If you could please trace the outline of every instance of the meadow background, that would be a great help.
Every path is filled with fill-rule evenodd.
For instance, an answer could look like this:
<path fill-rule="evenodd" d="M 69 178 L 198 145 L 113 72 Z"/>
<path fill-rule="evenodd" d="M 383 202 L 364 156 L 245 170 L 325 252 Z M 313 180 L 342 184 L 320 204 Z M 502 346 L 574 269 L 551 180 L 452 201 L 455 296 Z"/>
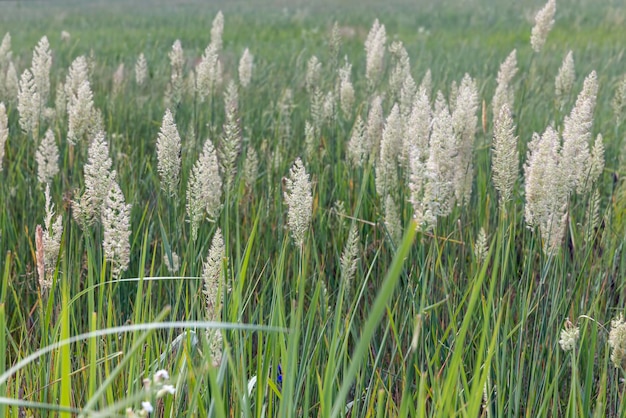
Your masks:
<path fill-rule="evenodd" d="M 626 200 L 623 110 L 615 113 L 613 103 L 625 74 L 626 8 L 621 0 L 557 2 L 556 23 L 539 54 L 530 49 L 530 32 L 543 1 L 431 0 L 353 1 L 60 1 L 0 2 L 0 36 L 9 31 L 17 76 L 30 67 L 33 47 L 46 34 L 52 51 L 50 107 L 54 105 L 55 88 L 78 55 L 93 56 L 95 64 L 90 80 L 120 187 L 131 208 L 130 265 L 116 278 L 102 254 L 102 226 L 84 229 L 71 217 L 72 205 L 84 188 L 83 167 L 87 160 L 88 141 L 71 149 L 67 141 L 67 116 L 50 122 L 60 153 L 60 171 L 50 183 L 50 194 L 64 231 L 51 291 L 42 294 L 37 276 L 35 231 L 46 215 L 44 188 L 38 181 L 35 157 L 38 141 L 21 132 L 16 101 L 4 97 L 10 129 L 0 175 L 0 354 L 0 417 L 76 415 L 117 416 L 145 412 L 149 401 L 155 416 L 624 416 L 624 367 L 612 360 L 608 341 L 611 320 L 624 311 Z M 388 44 L 399 39 L 406 49 L 417 85 L 429 69 L 432 75 L 431 102 L 439 89 L 447 96 L 466 72 L 476 80 L 480 103 L 473 157 L 473 187 L 469 204 L 456 207 L 430 231 L 416 230 L 407 184 L 399 185 L 397 203 L 402 239 L 385 222 L 385 201 L 376 192 L 374 162 L 355 167 L 346 155 L 356 113 L 365 119 L 372 99 L 365 78 L 365 39 L 376 17 L 386 28 Z M 595 226 L 589 227 L 590 198 L 575 195 L 570 202 L 566 235 L 557 254 L 545 255 L 540 234 L 524 224 L 524 165 L 530 138 L 552 124 L 560 128 L 590 71 L 596 70 L 599 87 L 592 131 L 604 135 L 605 167 L 596 187 L 600 197 Z M 223 96 L 228 80 L 238 81 L 237 62 L 246 47 L 255 56 L 251 84 L 239 90 L 238 117 L 243 139 L 234 183 L 215 222 L 201 221 L 197 239 L 192 239 L 185 207 L 186 182 L 207 138 L 219 145 L 225 120 Z M 170 75 L 169 51 L 178 38 L 184 50 L 184 74 L 193 69 L 211 39 L 211 23 L 220 9 L 225 19 L 221 57 L 225 80 L 210 103 L 201 103 L 186 93 L 174 116 L 182 142 L 182 170 L 176 198 L 164 193 L 157 167 L 156 143 L 165 110 L 164 95 Z M 499 65 L 516 48 L 519 71 L 512 82 L 516 100 L 512 111 L 519 140 L 519 176 L 506 212 L 501 210 L 491 176 L 493 121 L 491 106 Z M 332 91 L 345 56 L 351 64 L 356 101 L 350 118 L 339 113 L 322 128 L 309 152 L 303 137 L 310 110 L 305 80 L 308 60 L 315 54 L 322 64 L 320 87 Z M 312 181 L 312 216 L 302 248 L 291 240 L 284 200 L 285 181 L 296 158 L 301 158 Z M 203 268 L 218 227 L 224 237 L 219 313 L 209 311 L 203 291 Z M 576 79 L 563 107 L 554 99 L 554 79 L 569 50 L 575 55 Z M 357 231 L 356 272 L 347 280 L 342 259 L 352 228 Z M 216 328 L 209 319 L 223 324 L 223 359 L 215 362 L 205 328 Z M 564 352 L 558 342 L 567 319 L 580 329 L 574 350 Z M 142 52 L 149 69 L 146 85 L 137 86 L 133 67 Z M 243 172 L 251 149 L 258 154 L 258 171 L 251 181 Z M 342 35 L 338 54 L 334 57 L 329 42 L 335 21 Z M 113 95 L 113 73 L 124 63 L 122 90 Z M 392 65 L 387 51 L 384 79 L 377 88 L 383 95 Z M 157 389 L 171 383 L 176 393 L 157 398 Z M 63 346 L 59 342 L 90 331 L 92 336 Z M 27 364 L 17 363 L 43 348 L 47 351 Z M 385 119 L 393 106 L 390 94 L 383 101 Z M 285 89 L 293 91 L 291 105 L 282 107 Z M 170 373 L 165 383 L 154 377 L 162 368 Z M 163 328 L 143 330 L 141 324 L 158 324 Z M 152 379 L 152 389 L 145 389 L 144 378 Z M 487 240 L 478 245 L 481 228 Z M 169 268 L 176 255 L 179 268 Z"/>

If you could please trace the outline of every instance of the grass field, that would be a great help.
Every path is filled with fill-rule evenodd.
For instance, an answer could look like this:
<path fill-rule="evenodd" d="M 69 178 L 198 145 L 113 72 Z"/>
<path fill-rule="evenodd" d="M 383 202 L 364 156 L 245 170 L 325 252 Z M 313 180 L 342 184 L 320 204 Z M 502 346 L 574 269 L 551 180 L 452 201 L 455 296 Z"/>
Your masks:
<path fill-rule="evenodd" d="M 558 0 L 554 24 L 541 48 L 531 48 L 531 31 L 544 1 L 512 2 L 503 0 L 339 1 L 62 0 L 0 2 L 0 37 L 10 32 L 10 43 L 0 47 L 0 102 L 4 104 L 9 137 L 3 143 L 3 109 L 0 105 L 0 354 L 0 416 L 118 416 L 521 417 L 617 417 L 625 415 L 626 327 L 620 320 L 626 301 L 626 153 L 624 146 L 626 103 L 626 8 L 622 1 Z M 569 50 L 576 70 L 560 96 L 555 92 L 555 79 Z M 241 58 L 247 47 L 253 58 L 249 85 Z M 136 79 L 136 63 L 141 53 L 146 58 L 145 82 Z M 376 18 L 387 36 L 369 39 Z M 50 60 L 45 47 L 32 54 L 44 35 L 49 42 Z M 221 35 L 214 20 L 221 10 L 225 21 Z M 514 71 L 503 63 L 515 49 Z"/>

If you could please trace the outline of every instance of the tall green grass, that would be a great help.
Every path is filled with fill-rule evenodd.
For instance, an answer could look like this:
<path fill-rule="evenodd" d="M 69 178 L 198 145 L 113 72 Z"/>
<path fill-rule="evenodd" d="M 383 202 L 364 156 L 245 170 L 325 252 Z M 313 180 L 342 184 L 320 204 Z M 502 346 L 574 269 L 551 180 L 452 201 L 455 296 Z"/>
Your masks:
<path fill-rule="evenodd" d="M 307 5 L 278 1 L 265 2 L 262 13 L 250 1 L 222 4 L 226 20 L 222 58 L 227 79 L 235 79 L 239 56 L 247 46 L 255 57 L 252 85 L 240 93 L 239 108 L 244 141 L 238 167 L 241 174 L 247 150 L 254 148 L 259 153 L 259 175 L 250 186 L 239 173 L 217 221 L 201 223 L 197 241 L 191 240 L 184 199 L 189 174 L 207 136 L 217 142 L 224 121 L 222 91 L 203 105 L 189 94 L 175 113 L 183 144 L 183 166 L 178 198 L 171 198 L 161 191 L 154 145 L 164 112 L 163 93 L 169 77 L 167 54 L 174 39 L 181 38 L 189 71 L 209 40 L 210 21 L 219 8 L 191 1 L 177 8 L 166 2 L 61 3 L 47 6 L 55 18 L 27 2 L 9 4 L 0 21 L 13 37 L 14 57 L 19 74 L 30 65 L 31 50 L 41 35 L 48 34 L 55 57 L 51 76 L 53 91 L 74 58 L 93 49 L 97 64 L 92 79 L 97 108 L 102 109 L 112 161 L 127 202 L 132 204 L 131 265 L 121 279 L 113 278 L 101 251 L 102 227 L 83 230 L 71 217 L 71 202 L 82 185 L 87 143 L 69 150 L 66 118 L 52 124 L 61 152 L 61 171 L 50 187 L 65 230 L 50 295 L 40 295 L 36 274 L 34 230 L 44 217 L 43 187 L 36 180 L 35 142 L 20 132 L 16 103 L 8 101 L 10 133 L 0 179 L 0 254 L 2 278 L 0 300 L 0 416 L 124 416 L 126 408 L 141 409 L 141 401 L 150 400 L 156 416 L 351 416 L 471 417 L 482 416 L 621 416 L 624 410 L 623 370 L 613 367 L 607 343 L 609 320 L 624 310 L 626 186 L 623 181 L 623 124 L 612 115 L 611 99 L 624 69 L 622 26 L 623 7 L 615 2 L 601 6 L 585 1 L 558 8 L 556 26 L 541 54 L 533 55 L 529 45 L 530 23 L 523 17 L 540 8 L 484 1 L 427 3 L 420 9 L 403 1 L 354 10 L 351 2 L 332 17 L 325 1 Z M 336 77 L 327 45 L 334 18 L 347 30 L 339 52 L 353 64 L 357 111 L 365 118 L 369 102 L 362 43 L 374 18 L 379 16 L 390 34 L 405 42 L 416 81 L 430 68 L 435 88 L 448 93 L 451 81 L 471 73 L 489 109 L 499 63 L 517 47 L 520 73 L 516 80 L 515 117 L 523 161 L 531 135 L 554 122 L 558 127 L 573 104 L 586 74 L 597 69 L 600 87 L 593 131 L 604 135 L 607 165 L 601 181 L 601 223 L 595 231 L 584 229 L 589 202 L 581 197 L 571 203 L 567 236 L 559 253 L 551 258 L 542 254 L 540 236 L 525 226 L 522 175 L 506 212 L 499 212 L 496 191 L 491 182 L 490 153 L 492 117 L 488 116 L 485 132 L 479 126 L 474 157 L 475 172 L 471 202 L 440 221 L 431 233 L 416 232 L 409 200 L 399 201 L 404 237 L 395 243 L 383 224 L 383 203 L 376 193 L 373 167 L 352 168 L 345 153 L 354 120 L 339 116 L 321 131 L 314 153 L 305 159 L 303 134 L 310 107 L 303 83 L 308 59 L 315 53 L 324 65 L 321 85 L 330 90 Z M 281 181 L 296 158 L 301 156 L 314 184 L 313 220 L 304 247 L 296 248 L 288 233 Z M 216 228 L 224 232 L 227 258 L 222 323 L 207 322 L 200 275 Z M 562 58 L 573 49 L 578 77 L 564 113 L 555 104 L 552 85 Z M 361 236 L 357 276 L 351 283 L 341 279 L 340 258 L 353 223 Z M 143 386 L 160 368 L 168 371 L 177 394 L 158 399 Z M 566 317 L 581 328 L 576 350 L 564 353 L 557 342 Z M 222 362 L 214 365 L 206 337 L 207 328 L 220 328 L 225 341 Z M 134 84 L 134 62 L 144 51 L 150 71 L 147 86 Z M 282 120 L 276 105 L 285 89 L 292 89 L 294 105 L 288 121 Z M 121 95 L 111 96 L 112 74 L 122 61 L 127 69 Z M 488 235 L 488 256 L 478 259 L 473 248 L 482 227 Z M 176 252 L 181 268 L 171 274 L 164 264 Z M 291 136 L 282 137 L 280 123 L 290 126 Z M 71 32 L 70 42 L 60 41 L 60 30 Z M 393 103 L 384 100 L 385 116 Z"/>

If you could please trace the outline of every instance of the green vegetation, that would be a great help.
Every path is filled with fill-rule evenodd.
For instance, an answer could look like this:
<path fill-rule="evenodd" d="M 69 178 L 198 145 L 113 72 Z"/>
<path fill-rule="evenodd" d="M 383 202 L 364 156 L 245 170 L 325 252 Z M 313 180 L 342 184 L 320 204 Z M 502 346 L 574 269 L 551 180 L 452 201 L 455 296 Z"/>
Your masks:
<path fill-rule="evenodd" d="M 86 184 L 84 169 L 94 134 L 70 145 L 67 110 L 44 118 L 34 133 L 21 130 L 18 101 L 0 87 L 0 102 L 5 102 L 9 132 L 0 174 L 0 406 L 0 416 L 124 416 L 153 408 L 152 416 L 486 417 L 625 416 L 625 363 L 611 358 L 610 324 L 626 307 L 626 169 L 624 109 L 614 111 L 614 98 L 625 83 L 624 5 L 618 0 L 557 3 L 556 22 L 541 52 L 533 52 L 529 41 L 535 14 L 544 3 L 476 0 L 314 1 L 263 0 L 199 1 L 65 1 L 57 2 L 0 2 L 0 30 L 10 32 L 13 63 L 19 76 L 31 66 L 32 50 L 46 34 L 52 51 L 48 108 L 54 109 L 57 90 L 77 56 L 85 56 L 90 66 L 89 81 L 117 183 L 130 210 L 130 262 L 118 276 L 102 245 L 108 233 L 101 219 L 86 227 L 74 218 Z M 385 121 L 398 98 L 388 85 L 395 63 L 387 47 L 401 40 L 410 58 L 410 73 L 418 86 L 429 69 L 432 75 L 431 106 L 439 90 L 449 99 L 467 72 L 474 80 L 479 94 L 470 199 L 428 229 L 415 224 L 407 165 L 397 170 L 402 175 L 392 193 L 402 231 L 395 231 L 376 183 L 377 157 L 359 165 L 351 162 L 349 146 L 357 114 L 366 122 L 375 95 L 381 95 Z M 599 86 L 591 133 L 603 135 L 605 166 L 591 193 L 569 195 L 564 237 L 555 253 L 542 251 L 546 237 L 526 224 L 524 166 L 532 137 L 552 125 L 560 134 L 588 74 L 595 69 Z M 186 203 L 192 169 L 210 138 L 223 165 L 229 120 L 225 98 L 230 80 L 239 89 L 235 124 L 242 132 L 232 186 L 224 186 L 217 217 L 200 221 L 194 240 Z M 512 112 L 519 153 L 519 173 L 510 201 L 501 207 L 492 178 L 493 99 L 499 66 L 516 48 L 518 71 L 510 85 L 514 93 Z M 59 171 L 49 183 L 51 201 L 63 224 L 59 257 L 45 267 L 52 288 L 42 292 L 38 270 L 37 224 L 43 226 L 46 214 L 45 186 L 38 181 L 37 148 L 49 127 L 59 149 Z M 211 23 L 220 9 L 224 15 L 223 46 L 219 53 L 224 80 L 203 102 L 188 80 L 211 40 Z M 311 218 L 301 247 L 293 242 L 285 196 L 290 190 L 290 169 L 300 157 L 312 184 Z M 181 168 L 174 195 L 165 192 L 157 158 L 157 141 L 167 107 L 171 107 L 181 142 Z M 314 54 L 322 65 L 317 85 L 322 96 L 335 92 L 334 112 L 306 142 L 306 125 L 314 119 L 306 65 Z M 366 77 L 364 42 L 376 17 L 386 26 L 387 40 L 382 79 L 372 85 Z M 176 39 L 182 43 L 184 86 L 180 104 L 165 100 L 171 73 L 169 54 Z M 565 55 L 572 50 L 576 77 L 562 105 L 555 96 L 555 78 Z M 348 116 L 340 110 L 338 75 L 347 57 L 356 98 Z M 238 64 L 245 47 L 255 56 L 250 86 L 239 86 Z M 224 252 L 213 265 L 207 261 L 218 229 L 223 236 Z M 348 275 L 343 253 L 355 236 L 356 272 Z M 145 84 L 137 85 L 134 64 L 142 52 L 149 68 Z M 218 270 L 213 299 L 204 295 L 208 265 Z M 571 351 L 561 349 L 562 329 L 579 329 Z M 330 35 L 337 20 L 341 39 L 335 55 Z M 250 169 L 250 154 L 258 155 L 257 171 Z M 216 351 L 216 336 L 222 336 L 221 359 Z M 114 80 L 121 63 L 123 79 Z"/>

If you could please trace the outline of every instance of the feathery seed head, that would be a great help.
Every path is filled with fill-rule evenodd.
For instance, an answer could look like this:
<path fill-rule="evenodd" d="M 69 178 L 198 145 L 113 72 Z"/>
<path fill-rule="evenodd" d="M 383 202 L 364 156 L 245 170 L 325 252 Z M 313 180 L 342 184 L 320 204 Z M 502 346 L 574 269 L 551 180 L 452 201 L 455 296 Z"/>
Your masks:
<path fill-rule="evenodd" d="M 237 161 L 240 152 L 242 140 L 238 112 L 238 93 L 236 84 L 231 79 L 224 94 L 225 121 L 219 151 L 219 160 L 222 170 L 225 190 L 229 190 L 233 187 L 237 166 Z"/>
<path fill-rule="evenodd" d="M 147 62 L 143 53 L 140 54 L 136 62 L 135 69 L 135 78 L 137 85 L 142 86 L 145 82 L 147 78 L 148 74 Z"/>
<path fill-rule="evenodd" d="M 284 195 L 285 203 L 288 208 L 288 226 L 290 230 L 295 244 L 298 248 L 303 248 L 306 232 L 311 222 L 313 201 L 312 194 L 312 186 L 305 168 L 300 158 L 298 158 L 290 170 L 289 177 L 285 179 L 286 189 Z"/>
<path fill-rule="evenodd" d="M 222 71 L 219 59 L 219 50 L 216 44 L 212 42 L 206 47 L 200 62 L 197 67 L 196 85 L 196 89 L 201 101 L 203 101 L 207 98 L 212 96 L 217 87 L 222 84 Z"/>
<path fill-rule="evenodd" d="M 618 125 L 622 123 L 625 115 L 624 113 L 626 109 L 626 74 L 624 74 L 621 79 L 618 83 L 612 103 L 613 110 L 616 121 Z"/>
<path fill-rule="evenodd" d="M 487 237 L 484 227 L 480 229 L 474 245 L 474 253 L 476 258 L 478 262 L 483 263 L 486 259 L 489 250 L 488 246 Z"/>
<path fill-rule="evenodd" d="M 378 19 L 376 18 L 365 41 L 366 61 L 366 78 L 370 87 L 373 88 L 379 81 L 383 71 L 383 64 L 386 40 L 387 40 L 385 26 L 379 23 Z"/>
<path fill-rule="evenodd" d="M 575 349 L 577 342 L 579 338 L 579 330 L 578 326 L 576 326 L 567 318 L 564 325 L 564 328 L 561 330 L 559 343 L 563 351 L 567 352 Z"/>
<path fill-rule="evenodd" d="M 530 41 L 532 48 L 535 52 L 540 52 L 554 24 L 554 19 L 556 8 L 556 0 L 549 0 L 540 11 L 535 15 L 535 25 L 532 29 Z"/>
<path fill-rule="evenodd" d="M 351 81 L 351 74 L 352 66 L 346 59 L 345 65 L 339 69 L 339 91 L 340 103 L 341 109 L 345 118 L 349 118 L 351 114 L 355 99 L 355 91 Z"/>
<path fill-rule="evenodd" d="M 402 235 L 402 226 L 401 222 L 399 209 L 391 195 L 387 194 L 384 205 L 385 212 L 384 217 L 384 224 L 390 239 L 396 245 L 399 243 Z"/>
<path fill-rule="evenodd" d="M 11 101 L 18 100 L 19 84 L 17 73 L 13 62 L 9 62 L 7 71 L 6 72 L 5 87 L 6 97 Z"/>
<path fill-rule="evenodd" d="M 240 59 L 238 68 L 239 78 L 240 85 L 244 88 L 248 87 L 250 83 L 252 74 L 253 60 L 253 55 L 250 53 L 248 48 L 246 48 L 243 53 Z"/>
<path fill-rule="evenodd" d="M 172 114 L 169 109 L 166 109 L 158 136 L 157 141 L 157 147 L 158 171 L 161 177 L 161 188 L 172 197 L 176 196 L 178 185 L 181 166 L 181 140 Z"/>
<path fill-rule="evenodd" d="M 94 105 L 92 92 L 89 81 L 86 78 L 78 87 L 77 91 L 69 98 L 68 113 L 68 133 L 67 139 L 73 146 L 86 137 L 93 135 L 102 129 L 102 124 L 97 110 Z"/>
<path fill-rule="evenodd" d="M 38 137 L 39 120 L 40 116 L 39 109 L 40 111 L 39 105 L 40 101 L 35 80 L 30 70 L 26 69 L 22 74 L 19 86 L 18 101 L 19 123 L 24 133 L 31 134 L 34 139 Z"/>
<path fill-rule="evenodd" d="M 366 139 L 366 135 L 365 126 L 361 117 L 359 114 L 357 114 L 350 139 L 347 146 L 347 152 L 353 164 L 358 167 L 362 166 L 366 159 L 369 153 L 369 148 Z"/>
<path fill-rule="evenodd" d="M 221 11 L 218 11 L 212 23 L 211 34 L 211 42 L 215 45 L 218 52 L 222 50 L 222 39 L 224 27 L 224 17 Z"/>
<path fill-rule="evenodd" d="M 562 108 L 567 97 L 570 93 L 575 79 L 575 71 L 573 55 L 572 51 L 569 51 L 562 63 L 555 80 L 555 95 L 560 107 Z"/>
<path fill-rule="evenodd" d="M 565 116 L 563 132 L 563 147 L 562 151 L 563 159 L 563 177 L 567 179 L 568 188 L 570 192 L 576 190 L 580 193 L 584 193 L 588 191 L 591 183 L 587 182 L 590 160 L 589 143 L 592 137 L 591 131 L 598 87 L 596 74 L 594 70 L 585 80 L 583 88 L 576 101 L 576 103 L 569 116 Z"/>
<path fill-rule="evenodd" d="M 221 229 L 218 227 L 213 238 L 206 261 L 204 264 L 202 275 L 204 286 L 203 292 L 206 298 L 207 314 L 207 319 L 211 321 L 219 321 L 221 318 L 221 312 L 223 295 L 225 288 L 225 273 L 223 270 L 225 254 L 225 247 Z"/>
<path fill-rule="evenodd" d="M 504 208 L 506 203 L 510 200 L 513 189 L 518 176 L 519 154 L 517 148 L 517 142 L 518 138 L 515 135 L 515 127 L 508 104 L 504 104 L 500 110 L 499 114 L 494 122 L 494 133 L 492 155 L 492 175 L 494 184 L 499 194 L 499 199 L 500 207 Z"/>
<path fill-rule="evenodd" d="M 50 82 L 49 78 L 52 61 L 52 56 L 48 40 L 46 36 L 43 36 L 40 40 L 34 50 L 32 60 L 32 72 L 38 95 L 40 100 L 38 104 L 39 111 L 41 112 L 48 100 L 50 89 Z"/>
<path fill-rule="evenodd" d="M 85 190 L 78 203 L 74 203 L 74 218 L 84 227 L 100 220 L 103 205 L 110 188 L 112 161 L 109 156 L 109 148 L 103 131 L 98 131 L 92 141 L 88 150 L 88 160 L 84 167 L 84 174 Z"/>
<path fill-rule="evenodd" d="M 377 156 L 381 141 L 384 124 L 383 116 L 382 99 L 380 96 L 376 96 L 371 102 L 367 121 L 367 128 L 366 126 L 368 149 L 369 147 L 368 155 Z"/>
<path fill-rule="evenodd" d="M 167 87 L 165 99 L 169 106 L 174 107 L 180 103 L 184 88 L 184 77 L 183 73 L 184 63 L 184 54 L 181 41 L 177 39 L 173 44 L 172 48 L 168 54 L 171 70 L 170 81 Z"/>
<path fill-rule="evenodd" d="M 378 194 L 382 197 L 388 194 L 398 183 L 398 159 L 401 153 L 404 133 L 404 124 L 397 104 L 394 104 L 384 126 L 380 148 L 380 158 L 376 166 L 376 189 Z"/>
<path fill-rule="evenodd" d="M 120 63 L 113 75 L 113 79 L 112 94 L 114 96 L 118 95 L 122 90 L 123 88 L 123 84 L 125 76 L 124 75 L 124 63 Z"/>
<path fill-rule="evenodd" d="M 518 70 L 517 68 L 516 49 L 514 49 L 502 63 L 500 66 L 497 77 L 497 86 L 492 100 L 492 104 L 494 119 L 497 118 L 503 105 L 508 105 L 510 111 L 512 111 L 514 102 L 514 91 L 511 83 Z"/>
<path fill-rule="evenodd" d="M 252 146 L 248 146 L 246 153 L 246 158 L 244 162 L 244 167 L 243 169 L 245 185 L 251 190 L 256 182 L 258 175 L 258 166 L 259 164 L 257 152 L 255 150 Z"/>
<path fill-rule="evenodd" d="M 468 204 L 471 195 L 473 176 L 473 167 L 472 165 L 475 136 L 478 119 L 477 112 L 479 103 L 476 82 L 466 73 L 460 84 L 452 117 L 453 126 L 457 143 L 457 169 L 455 172 L 455 194 L 458 204 Z"/>
<path fill-rule="evenodd" d="M 319 87 L 321 77 L 321 73 L 322 65 L 318 58 L 314 54 L 307 63 L 307 68 L 305 80 L 305 88 L 310 95 L 315 89 Z"/>
<path fill-rule="evenodd" d="M 353 223 L 350 229 L 347 241 L 346 242 L 341 257 L 340 262 L 342 278 L 345 284 L 347 293 L 349 293 L 350 283 L 354 280 L 357 268 L 359 249 L 359 236 L 356 223 Z"/>
<path fill-rule="evenodd" d="M 38 181 L 43 184 L 47 184 L 51 182 L 53 178 L 59 171 L 59 167 L 58 163 L 59 157 L 59 150 L 53 133 L 51 129 L 48 129 L 45 134 L 36 152 L 35 156 L 38 168 Z"/>
<path fill-rule="evenodd" d="M 622 314 L 621 313 L 611 321 L 611 327 L 608 342 L 611 349 L 612 349 L 610 358 L 616 368 L 624 368 L 624 360 L 626 357 L 626 323 Z"/>
<path fill-rule="evenodd" d="M 197 239 L 197 231 L 200 223 L 206 216 L 211 221 L 215 221 L 221 209 L 222 183 L 219 173 L 219 166 L 216 151 L 210 139 L 206 139 L 203 150 L 198 160 L 194 165 L 189 179 L 187 191 L 187 214 L 191 222 L 192 234 L 192 240 Z"/>
<path fill-rule="evenodd" d="M 111 262 L 111 269 L 113 277 L 118 278 L 128 267 L 130 260 L 130 237 L 131 233 L 130 220 L 130 215 L 131 205 L 125 203 L 124 196 L 116 179 L 115 170 L 111 174 L 110 184 L 102 210 L 101 220 L 103 227 L 103 233 L 104 237 L 102 245 L 104 254 L 107 261 Z"/>

